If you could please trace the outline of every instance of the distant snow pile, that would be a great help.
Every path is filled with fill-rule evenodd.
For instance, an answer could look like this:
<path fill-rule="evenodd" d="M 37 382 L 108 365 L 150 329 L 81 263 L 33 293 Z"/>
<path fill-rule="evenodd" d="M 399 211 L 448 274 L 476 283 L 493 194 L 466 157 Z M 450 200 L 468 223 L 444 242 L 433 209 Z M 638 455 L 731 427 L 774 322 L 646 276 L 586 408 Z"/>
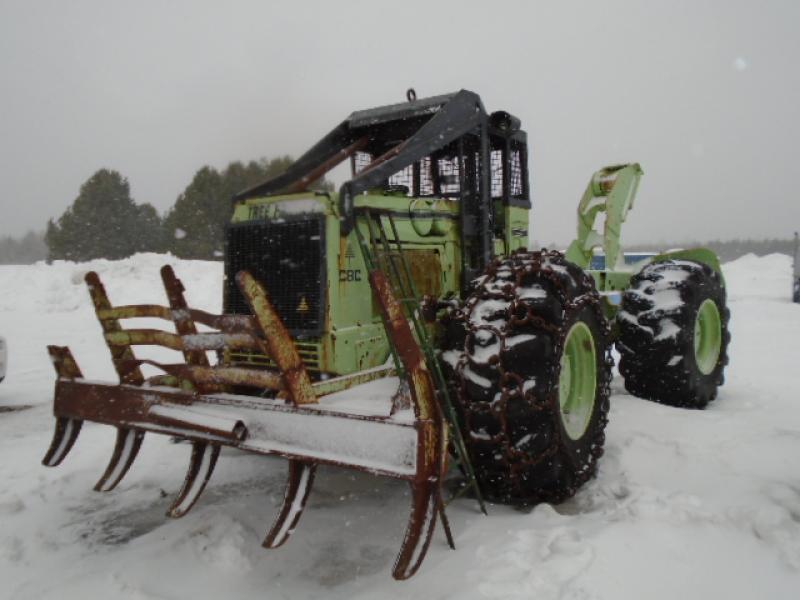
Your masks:
<path fill-rule="evenodd" d="M 166 264 L 172 265 L 185 286 L 187 298 L 193 307 L 220 311 L 223 268 L 222 262 L 179 259 L 169 254 L 141 253 L 126 259 L 115 261 L 101 259 L 80 263 L 68 261 L 56 261 L 49 265 L 44 262 L 39 262 L 33 265 L 20 265 L 0 266 L 0 311 L 51 312 L 67 312 L 91 306 L 83 278 L 87 272 L 96 270 L 106 287 L 113 304 L 126 304 L 150 302 L 164 304 L 166 300 L 159 272 L 160 268 Z"/>
<path fill-rule="evenodd" d="M 729 301 L 743 298 L 776 300 L 785 298 L 787 302 L 791 300 L 791 280 L 790 276 L 792 261 L 791 257 L 785 254 L 775 253 L 765 256 L 758 256 L 751 253 L 723 265 L 723 272 L 726 279 Z"/>

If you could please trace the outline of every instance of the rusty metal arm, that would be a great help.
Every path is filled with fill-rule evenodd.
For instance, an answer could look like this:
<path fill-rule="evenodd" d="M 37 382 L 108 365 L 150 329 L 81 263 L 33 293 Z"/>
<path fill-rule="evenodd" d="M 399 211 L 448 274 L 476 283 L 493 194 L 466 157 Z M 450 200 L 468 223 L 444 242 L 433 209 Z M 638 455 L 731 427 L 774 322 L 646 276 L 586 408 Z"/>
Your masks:
<path fill-rule="evenodd" d="M 260 350 L 262 342 L 251 335 L 246 333 L 232 333 L 208 332 L 182 335 L 156 329 L 127 329 L 107 332 L 103 335 L 108 344 L 114 347 L 127 347 L 139 345 L 158 345 L 178 351 L 213 351 L 228 348 L 233 349 Z"/>
<path fill-rule="evenodd" d="M 278 316 L 262 285 L 247 271 L 240 271 L 235 278 L 252 312 L 264 340 L 258 340 L 263 353 L 271 357 L 275 362 L 285 382 L 291 399 L 295 405 L 316 403 L 317 399 L 309 377 L 295 345 L 288 331 Z"/>
<path fill-rule="evenodd" d="M 270 371 L 237 367 L 233 367 L 202 365 L 195 365 L 180 363 L 167 364 L 148 359 L 137 359 L 123 362 L 124 367 L 134 368 L 145 364 L 153 366 L 176 378 L 190 381 L 197 388 L 203 389 L 205 385 L 219 388 L 213 391 L 221 391 L 221 387 L 241 386 L 278 391 L 284 390 L 285 386 L 280 375 Z"/>
<path fill-rule="evenodd" d="M 378 269 L 370 271 L 369 280 L 381 311 L 386 331 L 403 365 L 409 385 L 418 433 L 418 448 L 416 473 L 414 479 L 410 482 L 412 494 L 412 508 L 402 545 L 393 569 L 394 578 L 400 580 L 407 579 L 415 574 L 424 559 L 434 531 L 438 515 L 444 515 L 441 493 L 441 483 L 446 469 L 447 449 L 447 431 L 436 398 L 434 384 L 423 355 L 384 272 Z M 447 522 L 443 518 L 443 525 L 449 541 L 451 536 Z"/>
<path fill-rule="evenodd" d="M 363 136 L 345 148 L 339 151 L 321 164 L 304 175 L 295 182 L 286 188 L 286 194 L 301 192 L 306 190 L 308 185 L 315 181 L 359 150 L 365 147 L 368 141 L 368 136 Z"/>

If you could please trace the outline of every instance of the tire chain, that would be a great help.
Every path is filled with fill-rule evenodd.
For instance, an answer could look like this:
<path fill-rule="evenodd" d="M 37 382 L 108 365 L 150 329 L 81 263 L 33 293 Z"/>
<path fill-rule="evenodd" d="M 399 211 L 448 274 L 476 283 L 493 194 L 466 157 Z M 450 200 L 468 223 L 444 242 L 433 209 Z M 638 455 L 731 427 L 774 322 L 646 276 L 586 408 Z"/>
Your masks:
<path fill-rule="evenodd" d="M 509 401 L 522 402 L 533 411 L 541 413 L 560 411 L 558 395 L 552 390 L 541 399 L 531 390 L 523 391 L 524 378 L 502 366 L 500 356 L 507 348 L 506 339 L 517 333 L 516 328 L 530 326 L 552 335 L 555 341 L 552 354 L 559 357 L 564 346 L 567 330 L 562 326 L 548 322 L 515 293 L 524 277 L 534 274 L 550 283 L 563 310 L 562 316 L 589 306 L 593 309 L 606 339 L 610 339 L 610 327 L 602 309 L 601 302 L 592 277 L 585 271 L 567 262 L 562 252 L 543 250 L 535 252 L 520 250 L 505 258 L 496 258 L 488 267 L 484 275 L 475 280 L 473 289 L 477 290 L 462 307 L 450 310 L 444 318 L 461 324 L 466 330 L 465 347 L 469 338 L 482 330 L 490 331 L 499 341 L 499 350 L 486 362 L 499 371 L 500 398 L 489 402 L 476 402 L 469 397 L 464 370 L 469 364 L 468 352 L 464 352 L 453 371 L 451 382 L 462 417 L 468 446 L 479 446 L 496 449 L 494 455 L 510 474 L 512 488 L 521 498 L 526 496 L 522 483 L 523 475 L 531 468 L 554 456 L 558 452 L 560 429 L 554 428 L 554 440 L 545 451 L 534 455 L 516 449 L 508 434 L 510 430 L 507 415 Z M 578 473 L 573 486 L 554 492 L 539 490 L 534 502 L 559 502 L 573 495 L 582 484 L 593 476 L 597 459 L 603 454 L 604 430 L 607 421 L 610 380 L 610 376 L 601 379 L 603 401 L 600 407 L 599 424 L 600 434 L 591 451 L 592 456 L 589 467 Z M 491 325 L 477 325 L 471 320 L 473 310 L 482 300 L 500 300 L 509 302 L 505 313 L 510 316 L 503 330 Z M 473 421 L 481 414 L 493 416 L 500 424 L 500 432 L 488 439 L 477 439 L 471 435 Z M 500 289 L 487 289 L 486 284 L 496 281 L 498 270 L 510 268 L 512 278 Z M 552 361 L 546 376 L 556 380 L 560 372 L 560 361 Z M 568 289 L 568 280 L 576 276 L 576 289 L 583 292 L 573 299 Z M 609 344 L 605 359 L 608 374 L 613 364 Z M 565 273 L 552 268 L 553 265 L 570 270 Z"/>

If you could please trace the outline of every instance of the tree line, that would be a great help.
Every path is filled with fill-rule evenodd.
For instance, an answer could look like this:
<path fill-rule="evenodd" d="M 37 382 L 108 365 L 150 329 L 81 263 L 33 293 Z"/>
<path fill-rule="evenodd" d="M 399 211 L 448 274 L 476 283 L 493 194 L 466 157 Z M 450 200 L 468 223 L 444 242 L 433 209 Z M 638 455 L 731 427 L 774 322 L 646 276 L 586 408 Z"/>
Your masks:
<path fill-rule="evenodd" d="M 47 246 L 44 240 L 44 236 L 43 232 L 29 231 L 18 239 L 11 236 L 0 237 L 0 264 L 31 264 L 47 258 Z"/>
<path fill-rule="evenodd" d="M 680 244 L 680 248 L 704 247 L 714 251 L 723 263 L 730 261 L 750 253 L 760 256 L 776 253 L 782 253 L 794 257 L 795 243 L 793 238 L 769 238 L 760 240 L 750 239 L 716 240 L 701 242 L 692 242 Z M 628 249 L 647 252 L 662 252 L 670 248 L 668 244 L 631 244 Z"/>
<path fill-rule="evenodd" d="M 42 259 L 84 261 L 96 258 L 117 259 L 126 257 L 138 252 L 169 252 L 182 258 L 201 259 L 221 259 L 224 246 L 224 229 L 232 214 L 231 199 L 237 192 L 277 176 L 284 172 L 294 161 L 289 155 L 275 158 L 231 163 L 221 171 L 207 165 L 200 168 L 169 210 L 161 216 L 150 203 L 137 204 L 132 197 L 128 180 L 117 171 L 101 168 L 83 183 L 76 198 L 60 217 L 48 221 L 45 232 L 29 232 L 18 239 L 10 236 L 0 237 L 0 264 L 29 264 Z M 683 247 L 703 246 L 715 251 L 724 263 L 748 253 L 763 255 L 774 253 L 794 254 L 794 240 L 788 237 L 757 240 L 751 239 L 720 240 L 682 244 Z M 663 251 L 667 245 L 663 244 L 628 244 L 628 248 L 640 251 Z M 314 189 L 333 190 L 332 184 L 323 179 L 310 186 Z"/>
<path fill-rule="evenodd" d="M 209 166 L 200 168 L 169 210 L 162 217 L 150 203 L 137 204 L 132 197 L 128 180 L 115 170 L 99 169 L 82 185 L 76 198 L 60 217 L 48 221 L 44 237 L 48 260 L 87 261 L 95 258 L 120 259 L 138 252 L 169 252 L 181 258 L 202 259 L 217 259 L 222 256 L 225 226 L 232 214 L 231 198 L 238 192 L 281 174 L 294 162 L 290 155 L 247 162 L 233 162 L 221 171 Z M 333 185 L 323 179 L 311 184 L 313 189 L 331 190 Z"/>

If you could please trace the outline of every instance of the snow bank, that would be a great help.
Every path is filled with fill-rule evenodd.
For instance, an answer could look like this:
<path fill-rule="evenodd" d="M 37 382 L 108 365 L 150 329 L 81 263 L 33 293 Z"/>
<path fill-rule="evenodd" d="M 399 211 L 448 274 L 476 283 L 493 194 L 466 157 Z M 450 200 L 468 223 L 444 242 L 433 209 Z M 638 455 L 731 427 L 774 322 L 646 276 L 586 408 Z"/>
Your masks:
<path fill-rule="evenodd" d="M 89 268 L 101 273 L 113 302 L 164 302 L 158 271 L 163 263 L 173 264 L 192 305 L 218 312 L 221 302 L 222 264 L 142 254 L 125 261 L 0 267 L 0 332 L 10 340 L 9 376 L 0 386 L 0 407 L 28 403 L 30 410 L 0 413 L 0 598 L 69 600 L 100 597 L 145 600 L 172 598 L 361 599 L 415 598 L 580 599 L 634 600 L 796 598 L 800 583 L 800 408 L 797 398 L 797 333 L 800 329 L 800 307 L 789 302 L 791 271 L 788 256 L 745 257 L 724 266 L 732 316 L 731 364 L 718 399 L 703 412 L 674 409 L 627 396 L 620 378 L 614 379 L 606 447 L 597 477 L 569 501 L 555 508 L 544 504 L 528 512 L 490 505 L 490 517 L 481 517 L 472 500 L 461 498 L 447 507 L 458 551 L 449 551 L 439 529 L 420 572 L 405 584 L 391 581 L 390 570 L 404 530 L 410 499 L 404 483 L 335 469 L 320 469 L 307 509 L 290 541 L 275 551 L 259 547 L 283 496 L 286 462 L 224 450 L 207 489 L 192 512 L 175 522 L 163 515 L 183 479 L 191 448 L 148 434 L 139 458 L 117 491 L 104 495 L 90 491 L 114 446 L 111 428 L 87 424 L 71 454 L 60 468 L 46 469 L 39 464 L 51 436 L 52 369 L 44 349 L 47 343 L 70 345 L 88 377 L 109 379 L 115 377 L 81 278 Z"/>
<path fill-rule="evenodd" d="M 0 265 L 0 312 L 67 312 L 91 307 L 83 277 L 90 271 L 96 271 L 106 286 L 113 304 L 127 304 L 149 302 L 166 303 L 158 269 L 170 263 L 184 283 L 191 306 L 219 311 L 221 307 L 221 297 L 223 266 L 221 262 L 181 260 L 171 255 L 142 253 L 126 259 L 115 261 L 100 259 L 82 263 L 67 261 L 56 261 L 49 265 L 41 261 L 33 265 Z"/>
<path fill-rule="evenodd" d="M 761 257 L 751 253 L 725 264 L 723 268 L 728 288 L 729 299 L 736 300 L 748 298 L 775 301 L 791 301 L 791 278 L 792 258 L 788 255 L 776 253 Z"/>

